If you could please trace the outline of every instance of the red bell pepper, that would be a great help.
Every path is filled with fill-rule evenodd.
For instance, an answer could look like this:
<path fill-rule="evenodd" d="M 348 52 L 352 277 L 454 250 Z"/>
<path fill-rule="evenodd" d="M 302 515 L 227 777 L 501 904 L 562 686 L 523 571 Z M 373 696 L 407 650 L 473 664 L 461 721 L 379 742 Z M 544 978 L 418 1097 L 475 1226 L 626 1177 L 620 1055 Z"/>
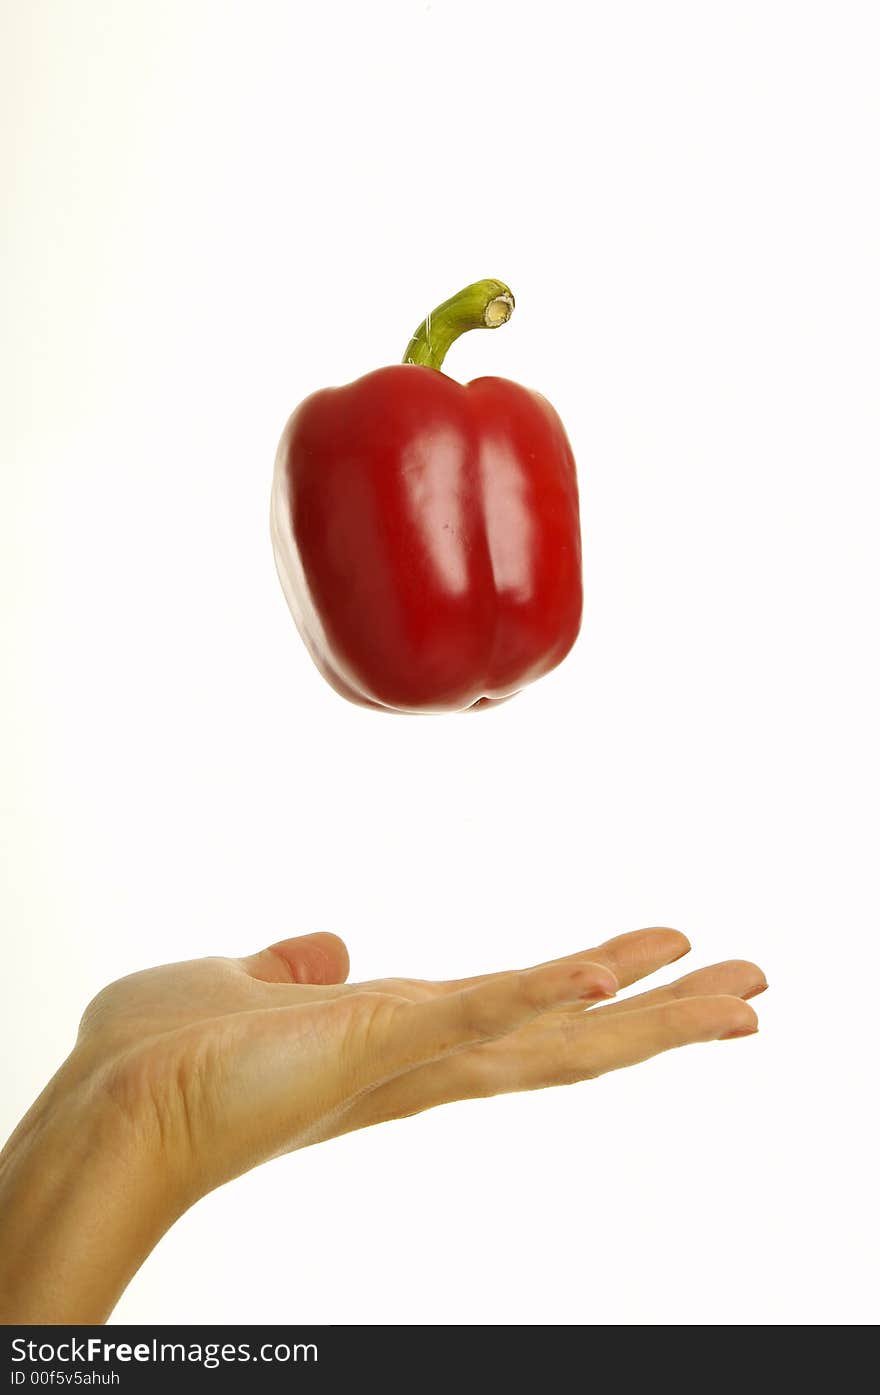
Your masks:
<path fill-rule="evenodd" d="M 581 559 L 577 482 L 572 451 L 559 418 L 545 398 L 503 378 L 483 377 L 463 386 L 439 371 L 449 345 L 465 330 L 503 325 L 513 312 L 514 297 L 500 281 L 482 281 L 466 288 L 434 311 L 414 334 L 402 364 L 377 369 L 346 386 L 316 392 L 299 406 L 285 427 L 277 453 L 272 503 L 272 535 L 279 576 L 298 628 L 317 667 L 340 694 L 362 705 L 405 712 L 441 712 L 466 709 L 505 699 L 561 662 L 577 638 L 582 608 Z"/>

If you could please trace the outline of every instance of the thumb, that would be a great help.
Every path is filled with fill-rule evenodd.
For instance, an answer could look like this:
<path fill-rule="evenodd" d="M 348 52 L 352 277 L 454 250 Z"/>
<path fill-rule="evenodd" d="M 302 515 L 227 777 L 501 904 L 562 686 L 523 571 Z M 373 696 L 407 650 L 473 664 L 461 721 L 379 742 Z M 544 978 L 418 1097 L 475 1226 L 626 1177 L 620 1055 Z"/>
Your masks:
<path fill-rule="evenodd" d="M 248 973 L 254 978 L 265 982 L 328 985 L 345 982 L 349 971 L 349 955 L 344 943 L 337 935 L 327 932 L 317 932 L 278 942 L 263 950 L 240 961 Z"/>

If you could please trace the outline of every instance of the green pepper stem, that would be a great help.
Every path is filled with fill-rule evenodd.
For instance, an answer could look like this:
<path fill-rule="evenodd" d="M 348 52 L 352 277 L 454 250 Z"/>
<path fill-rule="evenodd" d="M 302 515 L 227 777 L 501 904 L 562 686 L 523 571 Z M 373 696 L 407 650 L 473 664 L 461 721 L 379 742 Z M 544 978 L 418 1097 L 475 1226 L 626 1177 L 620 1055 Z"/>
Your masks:
<path fill-rule="evenodd" d="M 415 332 L 407 347 L 403 360 L 405 364 L 425 365 L 439 370 L 450 347 L 463 332 L 478 328 L 496 328 L 507 322 L 513 312 L 515 302 L 511 290 L 501 281 L 488 279 L 471 284 L 443 303 L 427 316 Z"/>

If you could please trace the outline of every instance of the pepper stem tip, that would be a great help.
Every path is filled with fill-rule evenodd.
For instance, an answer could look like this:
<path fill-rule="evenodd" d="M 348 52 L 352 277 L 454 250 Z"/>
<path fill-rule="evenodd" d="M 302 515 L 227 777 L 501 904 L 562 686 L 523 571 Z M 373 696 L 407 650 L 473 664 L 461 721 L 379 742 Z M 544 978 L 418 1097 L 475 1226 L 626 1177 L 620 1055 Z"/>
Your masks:
<path fill-rule="evenodd" d="M 513 312 L 515 305 L 514 299 L 511 293 L 505 292 L 496 297 L 487 304 L 484 314 L 485 328 L 498 328 L 509 320 Z"/>
<path fill-rule="evenodd" d="M 475 328 L 498 328 L 509 320 L 515 307 L 514 295 L 505 284 L 496 280 L 485 280 L 471 284 L 432 311 L 418 328 L 409 343 L 403 359 L 404 363 L 433 367 L 439 370 L 450 347 L 461 334 Z"/>

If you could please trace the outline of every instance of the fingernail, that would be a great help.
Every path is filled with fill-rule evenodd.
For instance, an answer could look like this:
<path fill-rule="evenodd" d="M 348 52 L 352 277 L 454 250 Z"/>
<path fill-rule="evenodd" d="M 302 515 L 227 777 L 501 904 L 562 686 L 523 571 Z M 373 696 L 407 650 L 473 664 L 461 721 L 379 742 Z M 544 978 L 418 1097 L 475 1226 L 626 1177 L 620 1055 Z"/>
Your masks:
<path fill-rule="evenodd" d="M 766 991 L 769 985 L 765 982 L 752 988 L 746 992 L 740 995 L 743 1000 L 748 1000 Z"/>
<path fill-rule="evenodd" d="M 748 1026 L 750 1027 L 739 1028 L 729 1032 L 718 1038 L 720 1040 L 730 1040 L 749 1036 L 757 1033 L 759 1029 L 755 1026 Z"/>
<path fill-rule="evenodd" d="M 594 1000 L 609 999 L 615 997 L 618 990 L 617 986 L 610 987 L 594 984 L 579 995 L 579 1000 L 585 1001 Z"/>

